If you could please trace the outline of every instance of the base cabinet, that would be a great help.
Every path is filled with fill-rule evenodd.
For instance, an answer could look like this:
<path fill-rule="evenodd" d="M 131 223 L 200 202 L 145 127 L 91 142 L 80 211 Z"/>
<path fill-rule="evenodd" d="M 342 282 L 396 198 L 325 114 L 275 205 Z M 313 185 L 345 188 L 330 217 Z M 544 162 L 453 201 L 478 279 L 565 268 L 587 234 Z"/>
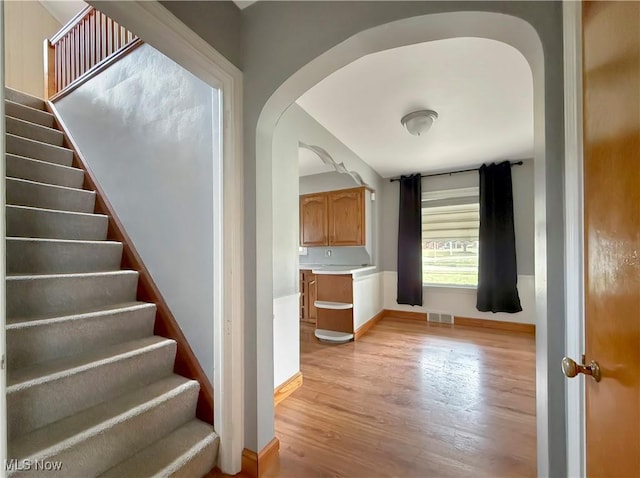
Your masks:
<path fill-rule="evenodd" d="M 316 276 L 317 288 L 317 300 L 321 303 L 326 303 L 328 307 L 334 307 L 349 306 L 349 308 L 318 308 L 316 328 L 326 330 L 349 333 L 354 333 L 353 306 L 353 280 L 352 275 L 342 275 L 322 274 Z"/>

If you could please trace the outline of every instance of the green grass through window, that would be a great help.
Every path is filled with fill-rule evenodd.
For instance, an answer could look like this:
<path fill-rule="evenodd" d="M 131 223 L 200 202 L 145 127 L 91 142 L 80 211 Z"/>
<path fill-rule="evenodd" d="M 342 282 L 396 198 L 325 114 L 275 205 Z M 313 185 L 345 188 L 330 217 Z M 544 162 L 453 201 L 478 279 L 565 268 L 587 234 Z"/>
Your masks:
<path fill-rule="evenodd" d="M 430 284 L 462 286 L 477 286 L 477 276 L 478 258 L 477 243 L 473 244 L 475 247 L 468 245 L 466 248 L 459 242 L 442 241 L 432 242 L 427 247 L 423 248 L 423 283 Z"/>

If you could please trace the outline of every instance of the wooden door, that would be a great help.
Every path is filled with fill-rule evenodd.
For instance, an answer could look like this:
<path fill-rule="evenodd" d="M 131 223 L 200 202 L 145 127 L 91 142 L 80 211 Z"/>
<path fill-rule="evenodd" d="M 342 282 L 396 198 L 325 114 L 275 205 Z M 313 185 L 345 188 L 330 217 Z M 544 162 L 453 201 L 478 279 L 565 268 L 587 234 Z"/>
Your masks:
<path fill-rule="evenodd" d="M 583 3 L 584 154 L 585 258 L 585 286 L 586 364 L 595 359 L 599 364 L 603 379 L 598 383 L 586 376 L 586 457 L 587 475 L 593 477 L 640 477 L 640 311 L 640 2 L 600 2 Z"/>
<path fill-rule="evenodd" d="M 356 188 L 328 192 L 329 225 L 328 229 L 329 233 L 329 245 L 338 246 L 360 246 L 365 245 L 365 213 L 364 188 Z"/>
<path fill-rule="evenodd" d="M 327 197 L 326 193 L 319 193 L 300 196 L 300 246 L 328 246 L 327 223 L 328 210 L 327 203 Z"/>

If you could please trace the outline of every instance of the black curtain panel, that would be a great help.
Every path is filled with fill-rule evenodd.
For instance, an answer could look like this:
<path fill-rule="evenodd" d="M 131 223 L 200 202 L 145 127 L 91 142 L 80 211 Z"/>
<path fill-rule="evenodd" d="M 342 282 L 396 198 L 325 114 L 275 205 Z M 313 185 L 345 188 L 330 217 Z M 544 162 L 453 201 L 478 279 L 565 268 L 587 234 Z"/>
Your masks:
<path fill-rule="evenodd" d="M 422 240 L 421 235 L 422 229 L 421 198 L 421 174 L 416 174 L 408 176 L 401 176 L 400 181 L 399 220 L 398 241 L 398 263 L 397 304 L 417 305 L 421 306 L 423 302 L 422 269 Z"/>
<path fill-rule="evenodd" d="M 512 185 L 511 166 L 509 160 L 498 164 L 483 165 L 479 170 L 480 196 L 479 259 L 478 269 L 477 310 L 482 311 L 516 313 L 522 310 L 517 288 L 517 274 Z"/>

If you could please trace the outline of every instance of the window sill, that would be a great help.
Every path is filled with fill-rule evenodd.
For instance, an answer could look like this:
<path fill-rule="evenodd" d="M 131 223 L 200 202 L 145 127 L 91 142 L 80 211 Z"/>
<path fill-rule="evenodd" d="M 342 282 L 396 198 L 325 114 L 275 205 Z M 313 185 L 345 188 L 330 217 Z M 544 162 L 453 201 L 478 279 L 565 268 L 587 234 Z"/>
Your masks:
<path fill-rule="evenodd" d="M 449 289 L 457 291 L 464 291 L 468 293 L 475 293 L 477 290 L 477 286 L 463 285 L 459 285 L 451 284 L 453 285 L 445 284 L 423 283 L 423 288 L 442 289 Z"/>

